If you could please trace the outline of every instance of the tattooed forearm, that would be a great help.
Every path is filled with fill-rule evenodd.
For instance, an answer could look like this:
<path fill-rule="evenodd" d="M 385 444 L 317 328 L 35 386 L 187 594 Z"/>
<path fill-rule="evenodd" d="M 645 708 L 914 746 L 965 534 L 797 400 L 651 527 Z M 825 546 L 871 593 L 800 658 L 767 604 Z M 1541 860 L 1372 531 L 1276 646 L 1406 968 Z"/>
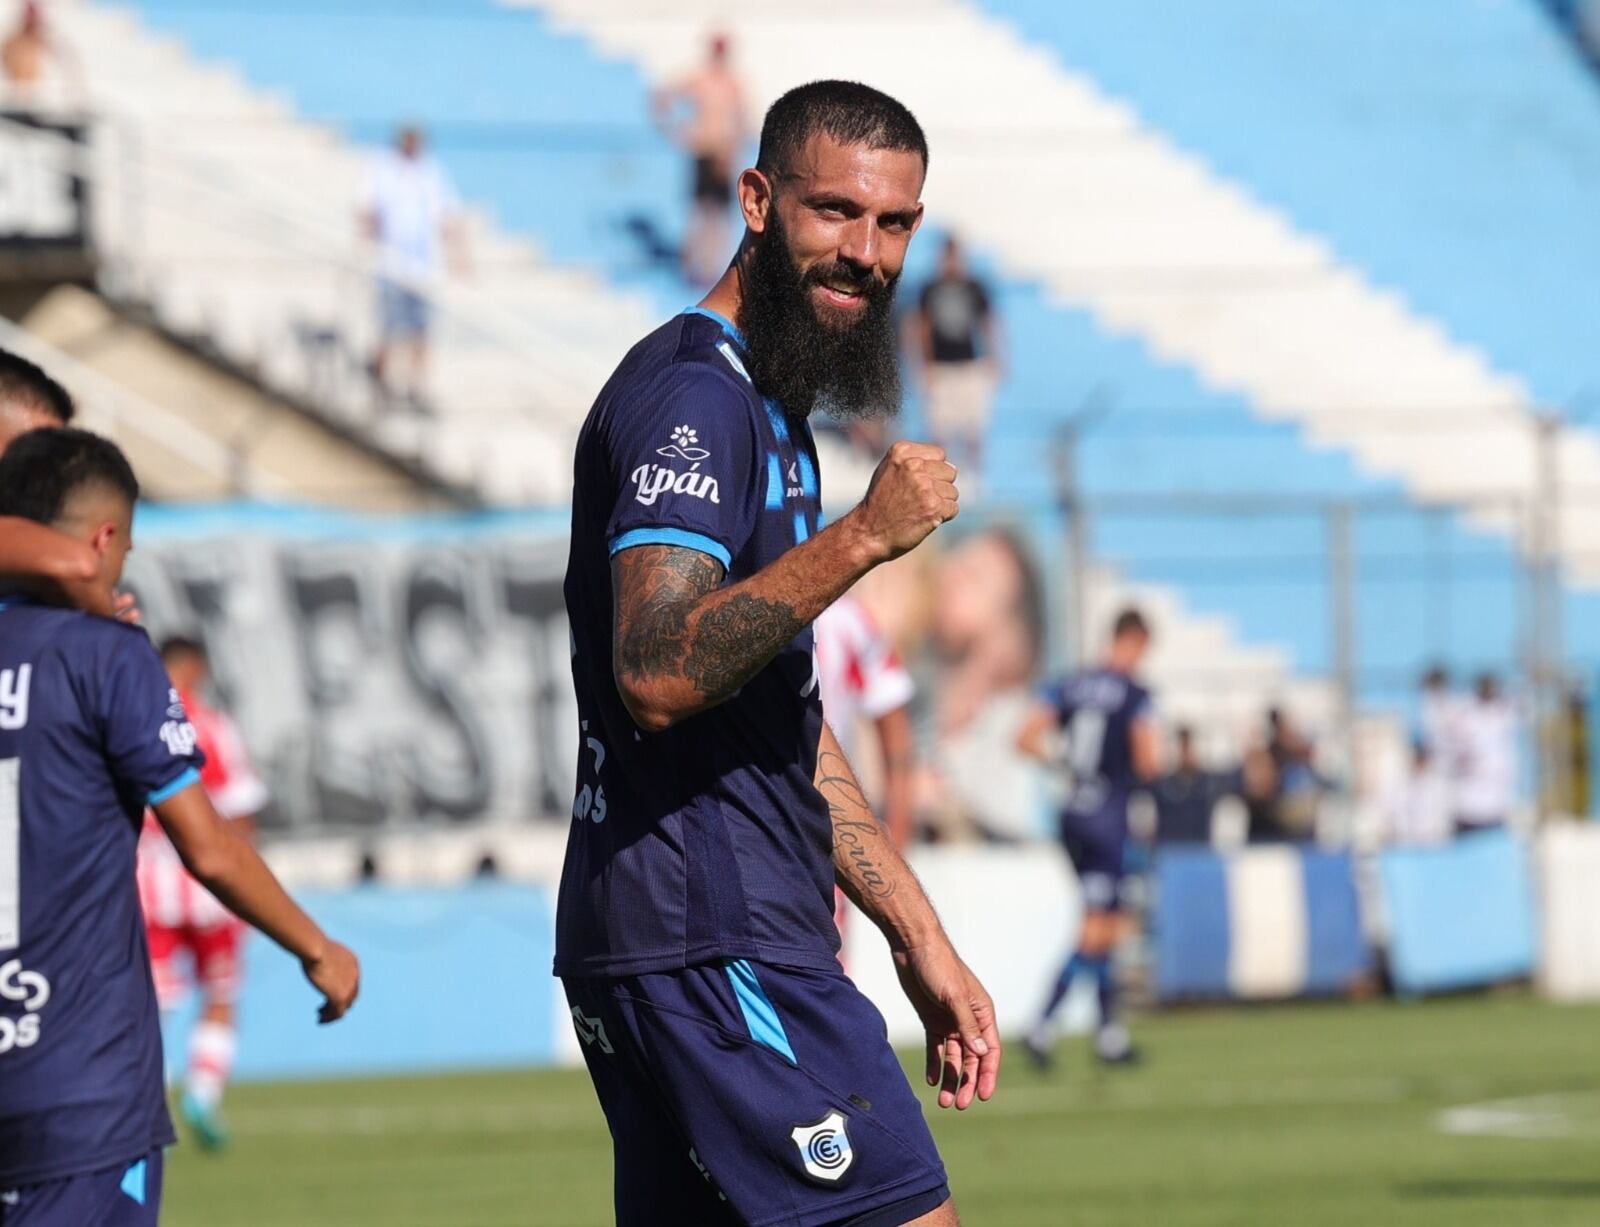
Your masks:
<path fill-rule="evenodd" d="M 886 900 L 895 893 L 895 884 L 889 875 L 890 865 L 886 857 L 895 855 L 869 806 L 852 769 L 841 753 L 824 748 L 819 754 L 815 783 L 827 803 L 832 824 L 835 871 L 848 893 L 876 900 Z"/>
<path fill-rule="evenodd" d="M 789 603 L 741 593 L 708 607 L 698 616 L 683 672 L 701 694 L 713 699 L 727 697 L 747 681 L 806 626 Z"/>
<path fill-rule="evenodd" d="M 616 614 L 614 638 L 614 668 L 617 674 L 642 678 L 660 674 L 681 674 L 687 618 L 697 599 L 714 590 L 721 582 L 723 571 L 718 561 L 698 551 L 664 546 L 644 546 L 619 553 L 612 568 Z"/>

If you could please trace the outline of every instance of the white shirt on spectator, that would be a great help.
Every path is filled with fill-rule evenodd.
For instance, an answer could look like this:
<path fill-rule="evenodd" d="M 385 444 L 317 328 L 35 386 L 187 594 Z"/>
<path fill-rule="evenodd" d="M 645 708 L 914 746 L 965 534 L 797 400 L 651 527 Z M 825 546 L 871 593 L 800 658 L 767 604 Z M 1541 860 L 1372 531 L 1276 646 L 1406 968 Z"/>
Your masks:
<path fill-rule="evenodd" d="M 1408 774 L 1393 785 L 1383 800 L 1384 840 L 1394 846 L 1429 846 L 1447 842 L 1452 832 L 1452 793 L 1449 781 L 1444 774 L 1430 765 L 1428 769 Z"/>
<path fill-rule="evenodd" d="M 1486 824 L 1508 820 L 1514 802 L 1518 776 L 1517 714 L 1513 705 L 1502 698 L 1488 701 L 1474 700 L 1464 705 L 1457 721 L 1460 742 L 1455 794 L 1456 817 L 1468 824 Z"/>
<path fill-rule="evenodd" d="M 376 156 L 369 167 L 363 193 L 363 205 L 375 220 L 381 273 L 402 281 L 426 281 L 437 277 L 442 267 L 442 242 L 444 227 L 453 220 L 459 209 L 459 200 L 449 176 L 433 158 L 424 153 L 409 158 L 392 149 Z"/>

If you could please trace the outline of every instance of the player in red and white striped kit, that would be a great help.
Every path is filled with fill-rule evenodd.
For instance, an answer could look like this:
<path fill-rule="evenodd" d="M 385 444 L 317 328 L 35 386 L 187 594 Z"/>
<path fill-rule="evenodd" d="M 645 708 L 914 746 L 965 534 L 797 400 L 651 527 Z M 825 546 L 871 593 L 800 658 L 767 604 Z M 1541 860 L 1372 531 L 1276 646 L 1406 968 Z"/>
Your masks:
<path fill-rule="evenodd" d="M 236 1049 L 236 1002 L 241 980 L 241 952 L 245 926 L 187 872 L 172 844 L 148 811 L 138 850 L 138 882 L 159 1005 L 165 1017 L 180 1003 L 191 978 L 202 996 L 202 1013 L 191 1033 L 180 1111 L 205 1149 L 219 1149 L 228 1138 L 220 1113 L 221 1099 L 233 1065 Z M 162 644 L 161 655 L 174 689 L 174 699 L 187 709 L 205 760 L 200 780 L 219 815 L 247 826 L 245 834 L 253 834 L 254 818 L 267 802 L 266 788 L 254 770 L 233 721 L 198 697 L 210 670 L 203 646 L 191 640 L 173 637 Z"/>
<path fill-rule="evenodd" d="M 848 593 L 820 615 L 813 625 L 823 715 L 852 762 L 863 763 L 867 758 L 856 744 L 863 721 L 872 723 L 882 755 L 882 812 L 886 827 L 897 848 L 904 849 L 912 834 L 911 779 L 914 755 L 914 740 L 909 708 L 915 685 L 895 650 L 860 601 Z M 843 937 L 848 909 L 843 892 L 835 888 L 835 920 Z"/>

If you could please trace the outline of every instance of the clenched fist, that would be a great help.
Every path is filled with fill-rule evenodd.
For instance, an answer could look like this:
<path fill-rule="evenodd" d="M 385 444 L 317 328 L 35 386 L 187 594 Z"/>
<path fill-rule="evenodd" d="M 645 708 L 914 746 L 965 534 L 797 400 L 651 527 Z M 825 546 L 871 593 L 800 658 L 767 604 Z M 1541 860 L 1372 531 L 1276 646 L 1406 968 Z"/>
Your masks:
<path fill-rule="evenodd" d="M 955 517 L 958 511 L 957 470 L 947 462 L 943 449 L 931 444 L 903 441 L 893 444 L 875 472 L 867 492 L 855 513 L 869 541 L 886 561 L 912 550 L 941 524 Z"/>

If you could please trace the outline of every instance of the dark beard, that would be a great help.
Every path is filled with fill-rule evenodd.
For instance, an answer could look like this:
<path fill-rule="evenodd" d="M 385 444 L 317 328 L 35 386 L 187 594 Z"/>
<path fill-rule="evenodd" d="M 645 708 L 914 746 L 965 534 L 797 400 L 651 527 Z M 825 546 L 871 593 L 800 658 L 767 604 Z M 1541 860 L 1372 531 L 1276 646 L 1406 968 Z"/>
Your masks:
<path fill-rule="evenodd" d="M 898 278 L 882 283 L 849 264 L 828 262 L 814 266 L 801 275 L 789 255 L 788 246 L 775 214 L 767 231 L 754 240 L 741 273 L 743 295 L 739 323 L 745 336 L 749 370 L 756 388 L 791 413 L 803 416 L 820 409 L 837 420 L 892 419 L 900 409 L 903 391 L 892 305 Z M 813 286 L 835 277 L 847 281 L 866 296 L 867 305 L 858 318 L 831 324 L 820 318 L 810 296 Z"/>

